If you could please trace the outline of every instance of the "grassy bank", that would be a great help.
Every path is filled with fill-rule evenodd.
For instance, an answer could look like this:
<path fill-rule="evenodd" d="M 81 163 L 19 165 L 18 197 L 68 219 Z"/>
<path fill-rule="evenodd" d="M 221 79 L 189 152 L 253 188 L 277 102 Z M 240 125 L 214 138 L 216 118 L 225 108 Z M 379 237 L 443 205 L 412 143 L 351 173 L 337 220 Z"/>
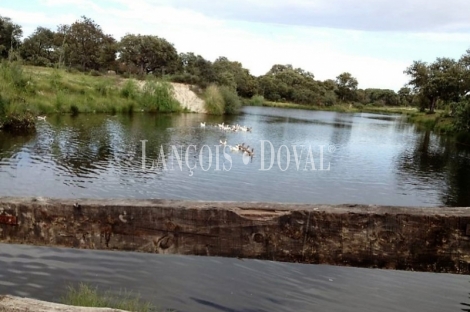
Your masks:
<path fill-rule="evenodd" d="M 140 297 L 127 292 L 120 293 L 119 295 L 113 295 L 109 292 L 99 293 L 97 289 L 85 284 L 80 284 L 77 288 L 69 287 L 67 293 L 62 299 L 62 303 L 67 305 L 85 307 L 106 308 L 119 309 L 127 311 L 140 312 L 144 312 L 157 311 L 155 307 L 148 302 L 142 301 Z"/>
<path fill-rule="evenodd" d="M 313 110 L 324 111 L 347 112 L 355 113 L 358 112 L 383 113 L 388 114 L 408 114 L 413 113 L 418 111 L 414 108 L 406 107 L 393 107 L 373 106 L 358 104 L 337 104 L 329 106 L 306 105 L 290 103 L 276 102 L 265 101 L 261 104 L 262 106 L 271 107 L 287 108 L 300 109 Z"/>
<path fill-rule="evenodd" d="M 24 114 L 28 112 L 34 115 L 61 113 L 128 113 L 136 111 L 157 112 L 178 112 L 182 111 L 181 105 L 173 98 L 171 90 L 172 86 L 166 82 L 154 80 L 148 80 L 144 82 L 134 80 L 124 79 L 117 76 L 102 76 L 95 72 L 88 73 L 68 72 L 64 70 L 40 67 L 25 66 L 4 62 L 0 66 L 0 114 L 4 116 Z"/>

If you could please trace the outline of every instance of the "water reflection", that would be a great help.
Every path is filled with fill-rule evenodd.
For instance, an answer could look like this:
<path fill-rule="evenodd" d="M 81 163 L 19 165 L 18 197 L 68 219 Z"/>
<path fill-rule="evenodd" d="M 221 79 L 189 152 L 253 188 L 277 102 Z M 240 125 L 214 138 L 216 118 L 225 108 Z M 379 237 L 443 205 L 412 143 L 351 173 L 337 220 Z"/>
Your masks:
<path fill-rule="evenodd" d="M 297 202 L 338 204 L 345 203 L 426 206 L 446 205 L 457 206 L 470 206 L 470 194 L 466 188 L 470 178 L 469 153 L 465 148 L 426 132 L 421 132 L 398 116 L 387 116 L 363 113 L 353 114 L 254 107 L 247 107 L 241 116 L 208 116 L 197 114 L 169 115 L 103 115 L 55 116 L 39 123 L 37 134 L 30 136 L 10 136 L 0 132 L 0 195 L 109 198 L 114 197 Z M 230 162 L 222 154 L 216 155 L 216 147 L 222 139 L 227 139 L 229 146 L 242 142 L 255 148 L 255 157 L 245 164 L 241 153 L 230 153 Z M 253 126 L 253 133 L 225 133 L 208 125 L 221 123 Z M 180 171 L 175 155 L 171 153 L 171 146 L 184 146 L 181 154 L 183 165 Z M 165 164 L 173 164 L 175 170 L 165 170 L 159 159 L 163 148 Z M 268 140 L 273 146 L 273 154 L 267 145 L 261 158 L 261 140 Z M 143 171 L 143 140 L 145 140 L 146 163 Z M 323 157 L 324 169 L 330 167 L 330 171 L 320 171 L 320 157 Z M 190 166 L 197 166 L 193 171 L 188 168 L 185 159 L 187 153 Z M 314 165 L 307 163 L 310 148 Z M 203 120 L 207 123 L 206 129 L 198 126 Z M 294 158 L 294 145 L 299 158 L 297 163 Z M 274 160 L 270 170 L 259 170 L 270 167 L 271 156 Z M 194 149 L 185 150 L 190 145 L 196 145 Z M 223 166 L 231 169 L 224 172 Z M 199 163 L 199 155 L 204 156 Z"/>
<path fill-rule="evenodd" d="M 470 194 L 468 191 L 468 186 L 470 182 L 470 150 L 464 146 L 460 146 L 448 138 L 437 136 L 428 131 L 415 134 L 415 143 L 405 150 L 398 158 L 398 177 L 404 190 L 409 191 L 426 189 L 434 191 L 440 195 L 442 205 L 464 207 L 469 206 L 470 200 Z"/>

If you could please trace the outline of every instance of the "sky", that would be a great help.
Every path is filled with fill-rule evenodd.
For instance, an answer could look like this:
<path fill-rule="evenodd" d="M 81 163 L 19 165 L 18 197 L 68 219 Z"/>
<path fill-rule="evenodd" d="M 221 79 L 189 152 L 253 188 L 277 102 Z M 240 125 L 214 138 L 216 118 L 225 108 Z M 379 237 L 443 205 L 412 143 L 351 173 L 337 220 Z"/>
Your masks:
<path fill-rule="evenodd" d="M 408 78 L 403 72 L 415 59 L 431 63 L 438 57 L 449 57 L 458 59 L 470 46 L 470 1 L 466 0 L 259 0 L 224 0 L 219 2 L 203 0 L 0 0 L 0 15 L 12 18 L 15 23 L 22 25 L 25 36 L 29 36 L 38 25 L 55 30 L 59 24 L 71 24 L 83 15 L 93 19 L 104 31 L 119 40 L 126 33 L 154 35 L 164 38 L 175 45 L 178 52 L 192 52 L 212 61 L 221 56 L 240 62 L 255 76 L 263 75 L 275 64 L 289 64 L 311 72 L 320 80 L 333 79 L 343 72 L 349 72 L 358 79 L 359 88 L 384 88 L 398 90 L 407 83 Z"/>

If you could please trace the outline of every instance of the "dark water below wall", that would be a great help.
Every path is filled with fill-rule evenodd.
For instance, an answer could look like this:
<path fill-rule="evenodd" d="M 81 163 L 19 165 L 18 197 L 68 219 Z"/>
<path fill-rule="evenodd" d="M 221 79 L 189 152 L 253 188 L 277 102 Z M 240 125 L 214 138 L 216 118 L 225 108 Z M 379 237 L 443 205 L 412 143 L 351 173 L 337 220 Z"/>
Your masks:
<path fill-rule="evenodd" d="M 419 131 L 400 116 L 388 116 L 372 114 L 352 114 L 254 107 L 246 107 L 243 115 L 231 117 L 213 117 L 197 114 L 175 115 L 148 115 L 136 114 L 132 116 L 83 115 L 73 118 L 69 116 L 52 116 L 45 122 L 39 121 L 37 134 L 25 137 L 14 137 L 0 133 L 0 195 L 64 197 L 71 198 L 154 198 L 315 203 L 334 204 L 349 203 L 418 206 L 470 206 L 470 154 L 468 148 L 427 132 Z M 228 150 L 224 157 L 221 147 L 216 147 L 225 138 L 229 145 L 244 143 L 255 148 L 255 157 L 251 159 Z M 208 125 L 222 122 L 252 126 L 253 132 L 224 132 Z M 143 140 L 145 140 L 145 171 L 143 167 Z M 270 170 L 259 170 L 271 166 L 271 155 L 274 162 Z M 295 157 L 293 145 L 297 146 L 297 163 Z M 208 122 L 205 128 L 199 127 L 202 121 Z M 178 155 L 170 149 L 176 145 Z M 152 161 L 159 163 L 151 169 Z M 165 157 L 160 157 L 161 146 Z M 181 168 L 176 156 L 181 157 Z M 288 164 L 287 149 L 290 155 Z M 269 143 L 273 146 L 273 155 Z"/>
<path fill-rule="evenodd" d="M 375 311 L 387 312 L 408 311 L 425 311 L 429 312 L 460 311 L 467 308 L 464 304 L 469 304 L 470 276 L 361 269 L 325 266 L 280 263 L 265 261 L 218 258 L 171 256 L 134 253 L 94 251 L 9 245 L 0 245 L 0 293 L 32 297 L 45 300 L 60 300 L 68 286 L 84 282 L 96 286 L 103 291 L 111 290 L 116 293 L 127 289 L 160 307 L 179 311 L 204 312 L 327 311 L 331 312 L 342 311 L 354 312 Z"/>

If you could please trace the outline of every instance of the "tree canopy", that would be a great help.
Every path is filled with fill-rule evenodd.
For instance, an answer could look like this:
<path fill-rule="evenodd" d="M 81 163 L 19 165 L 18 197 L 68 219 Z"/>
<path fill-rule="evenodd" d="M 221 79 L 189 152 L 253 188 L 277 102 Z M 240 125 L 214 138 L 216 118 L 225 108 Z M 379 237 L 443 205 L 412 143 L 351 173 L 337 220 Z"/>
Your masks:
<path fill-rule="evenodd" d="M 174 46 L 165 39 L 154 36 L 128 34 L 122 38 L 119 45 L 120 61 L 137 67 L 141 73 L 174 73 L 177 67 L 178 54 Z"/>

